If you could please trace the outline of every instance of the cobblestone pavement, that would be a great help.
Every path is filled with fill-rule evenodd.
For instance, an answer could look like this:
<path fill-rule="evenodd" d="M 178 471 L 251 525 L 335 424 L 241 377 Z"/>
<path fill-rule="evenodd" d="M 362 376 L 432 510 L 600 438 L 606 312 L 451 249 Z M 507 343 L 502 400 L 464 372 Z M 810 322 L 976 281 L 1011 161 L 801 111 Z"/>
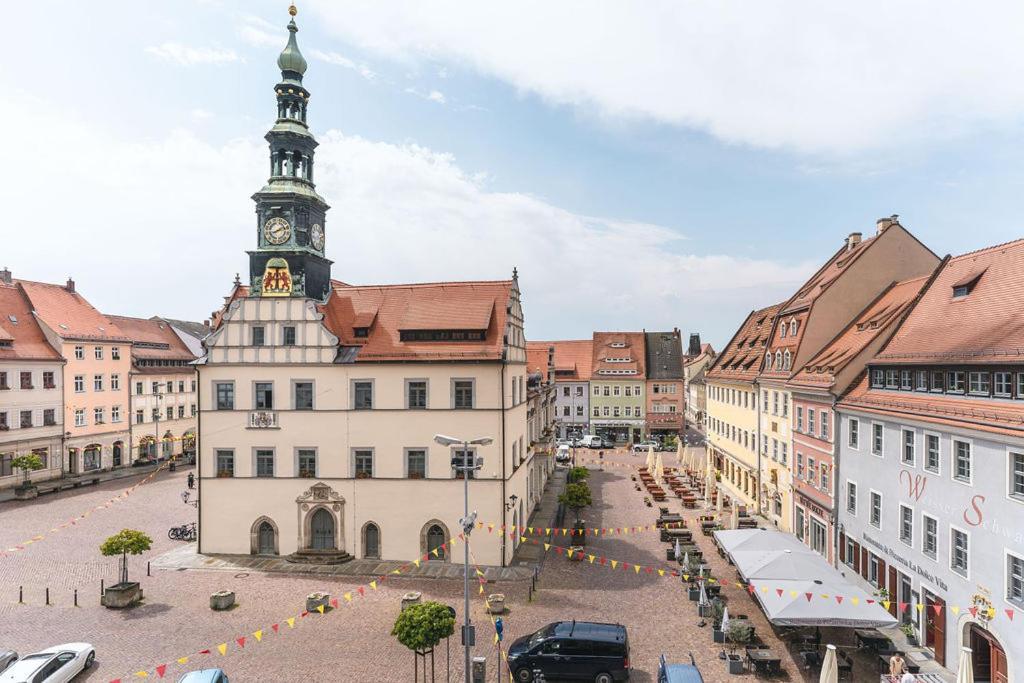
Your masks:
<path fill-rule="evenodd" d="M 135 680 L 133 672 L 146 670 L 153 678 L 155 665 L 167 664 L 166 677 L 173 680 L 185 670 L 221 665 L 235 681 L 409 681 L 414 657 L 389 635 L 403 593 L 412 589 L 456 607 L 462 620 L 462 580 L 389 577 L 381 586 L 325 615 L 311 614 L 288 627 L 285 619 L 300 615 L 306 593 L 322 589 L 337 597 L 369 581 L 360 577 L 295 575 L 254 571 L 155 570 L 146 577 L 146 562 L 183 545 L 167 538 L 167 527 L 193 520 L 196 511 L 180 501 L 186 471 L 163 473 L 129 497 L 17 555 L 0 558 L 0 649 L 10 647 L 24 653 L 61 642 L 85 640 L 97 646 L 97 664 L 81 681 Z M 681 579 L 612 569 L 548 554 L 532 601 L 528 601 L 529 581 L 489 583 L 486 592 L 506 593 L 509 610 L 505 617 L 506 643 L 559 618 L 625 623 L 630 635 L 633 681 L 654 681 L 659 654 L 681 662 L 692 652 L 708 683 L 730 681 L 708 628 L 698 628 L 694 603 L 687 600 Z M 0 505 L 0 545 L 20 542 L 112 497 L 133 481 L 125 480 L 31 502 Z M 124 527 L 143 529 L 154 538 L 153 552 L 131 561 L 130 578 L 142 581 L 146 604 L 125 612 L 99 607 L 99 579 L 116 580 L 116 559 L 99 557 L 98 546 L 102 539 Z M 653 523 L 657 511 L 642 505 L 643 494 L 634 490 L 628 467 L 610 467 L 592 474 L 595 505 L 585 515 L 588 526 L 631 526 Z M 664 548 L 655 531 L 588 539 L 588 549 L 622 561 L 666 568 Z M 748 613 L 759 635 L 783 656 L 784 680 L 808 680 L 771 632 L 763 616 L 743 590 L 726 585 L 731 613 Z M 474 585 L 472 616 L 479 629 L 475 654 L 488 657 L 488 679 L 496 679 L 493 629 Z M 221 588 L 236 591 L 238 607 L 224 612 L 211 612 L 208 594 Z M 714 572 L 726 578 L 735 576 L 713 550 L 709 539 L 697 535 Z M 462 652 L 456 634 L 451 643 L 451 681 L 461 677 Z M 439 680 L 446 679 L 445 644 L 434 655 Z M 638 463 L 643 458 L 620 453 L 605 455 L 609 462 Z M 496 536 L 477 529 L 473 545 L 497 542 Z M 43 588 L 50 586 L 53 606 L 43 607 Z M 17 604 L 17 586 L 25 586 L 25 605 Z M 78 587 L 80 607 L 71 606 L 71 591 Z M 221 643 L 228 644 L 225 657 L 216 652 Z M 260 628 L 264 632 L 260 643 L 252 635 Z M 192 659 L 183 666 L 175 660 L 187 656 Z M 234 639 L 246 636 L 244 648 Z"/>

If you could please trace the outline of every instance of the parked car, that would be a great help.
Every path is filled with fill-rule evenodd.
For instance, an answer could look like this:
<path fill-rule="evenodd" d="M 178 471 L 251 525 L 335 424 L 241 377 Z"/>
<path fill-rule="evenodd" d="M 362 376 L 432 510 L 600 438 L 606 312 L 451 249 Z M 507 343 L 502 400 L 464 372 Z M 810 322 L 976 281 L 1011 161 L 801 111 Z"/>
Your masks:
<path fill-rule="evenodd" d="M 581 441 L 581 446 L 584 447 L 593 449 L 606 448 L 606 442 L 601 436 L 591 435 L 585 435 Z"/>
<path fill-rule="evenodd" d="M 207 669 L 189 672 L 183 675 L 177 679 L 177 683 L 228 683 L 228 678 L 224 671 L 218 668 L 213 669 Z"/>
<path fill-rule="evenodd" d="M 668 664 L 663 653 L 659 659 L 659 665 L 656 683 L 703 683 L 703 678 L 698 668 L 696 666 L 692 654 L 690 656 L 690 664 Z"/>
<path fill-rule="evenodd" d="M 572 457 L 570 447 L 567 445 L 560 445 L 557 450 L 555 458 L 557 464 L 568 464 L 571 460 Z"/>
<path fill-rule="evenodd" d="M 93 664 L 95 657 L 95 648 L 89 643 L 67 643 L 18 659 L 0 674 L 0 683 L 66 683 Z"/>
<path fill-rule="evenodd" d="M 661 445 L 658 441 L 652 440 L 646 440 L 635 443 L 632 448 L 634 453 L 646 453 L 649 447 L 653 447 L 655 451 L 661 450 Z"/>
<path fill-rule="evenodd" d="M 534 680 L 534 671 L 540 671 L 546 678 L 593 681 L 597 683 L 610 683 L 629 680 L 630 672 L 628 635 L 624 625 L 574 621 L 563 621 L 550 624 L 530 635 L 519 638 L 512 643 L 508 652 L 509 669 L 517 683 L 527 683 Z"/>
<path fill-rule="evenodd" d="M 0 674 L 18 659 L 18 655 L 17 652 L 8 650 L 0 650 Z"/>

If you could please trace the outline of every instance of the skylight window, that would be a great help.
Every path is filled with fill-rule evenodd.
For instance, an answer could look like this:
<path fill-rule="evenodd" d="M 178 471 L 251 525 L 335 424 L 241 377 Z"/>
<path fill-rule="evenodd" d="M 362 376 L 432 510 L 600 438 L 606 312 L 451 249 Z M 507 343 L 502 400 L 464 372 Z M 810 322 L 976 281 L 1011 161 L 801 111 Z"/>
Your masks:
<path fill-rule="evenodd" d="M 953 288 L 953 298 L 959 298 L 966 297 L 970 292 L 970 287 L 966 285 L 961 285 Z"/>
<path fill-rule="evenodd" d="M 19 322 L 14 314 L 9 314 L 8 317 L 10 321 L 11 322 L 15 324 Z"/>

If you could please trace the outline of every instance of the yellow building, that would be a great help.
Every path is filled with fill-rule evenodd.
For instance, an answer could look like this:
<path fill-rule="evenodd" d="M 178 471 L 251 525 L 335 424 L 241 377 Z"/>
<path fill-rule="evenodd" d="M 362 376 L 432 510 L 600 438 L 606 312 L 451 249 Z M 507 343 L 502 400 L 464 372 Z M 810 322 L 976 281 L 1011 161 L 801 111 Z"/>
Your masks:
<path fill-rule="evenodd" d="M 758 407 L 758 394 L 755 384 L 772 325 L 780 304 L 751 312 L 729 343 L 706 373 L 706 424 L 709 459 L 720 475 L 719 493 L 736 504 L 756 512 L 760 487 L 758 477 L 759 470 L 758 449 L 759 438 Z"/>

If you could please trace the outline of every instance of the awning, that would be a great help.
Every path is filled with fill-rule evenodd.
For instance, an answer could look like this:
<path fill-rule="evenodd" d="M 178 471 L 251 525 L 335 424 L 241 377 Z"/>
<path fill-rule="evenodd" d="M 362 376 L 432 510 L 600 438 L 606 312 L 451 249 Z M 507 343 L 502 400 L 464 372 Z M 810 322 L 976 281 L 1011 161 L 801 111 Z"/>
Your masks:
<path fill-rule="evenodd" d="M 751 581 L 752 591 L 771 623 L 781 626 L 827 626 L 861 628 L 893 627 L 898 622 L 871 595 L 844 580 L 840 582 L 827 582 L 811 580 L 774 580 L 768 579 L 763 582 Z"/>
<path fill-rule="evenodd" d="M 739 551 L 775 551 L 788 549 L 803 552 L 813 552 L 792 535 L 771 529 L 751 528 L 747 529 L 723 530 L 715 531 L 714 535 L 725 552 L 729 554 Z"/>
<path fill-rule="evenodd" d="M 730 554 L 741 576 L 746 580 L 783 579 L 792 579 L 796 577 L 810 580 L 817 579 L 825 581 L 833 580 L 838 576 L 833 568 L 822 562 L 821 556 L 805 547 L 804 551 L 789 549 L 781 550 L 759 551 L 738 550 Z"/>

